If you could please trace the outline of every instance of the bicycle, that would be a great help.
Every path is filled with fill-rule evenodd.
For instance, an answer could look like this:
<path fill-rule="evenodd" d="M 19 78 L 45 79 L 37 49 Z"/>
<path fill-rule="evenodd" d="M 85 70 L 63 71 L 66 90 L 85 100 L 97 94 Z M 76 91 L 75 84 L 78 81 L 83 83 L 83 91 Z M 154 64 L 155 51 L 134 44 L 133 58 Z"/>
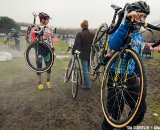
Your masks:
<path fill-rule="evenodd" d="M 91 66 L 95 71 L 96 72 L 103 65 L 105 65 L 105 70 L 103 76 L 101 87 L 101 100 L 102 108 L 104 115 L 106 119 L 109 124 L 116 128 L 124 128 L 122 127 L 135 125 L 138 119 L 140 120 L 144 118 L 140 116 L 146 112 L 145 104 L 145 100 L 146 96 L 147 88 L 146 76 L 144 66 L 142 61 L 138 54 L 132 48 L 130 42 L 131 44 L 131 39 L 132 33 L 134 30 L 133 26 L 141 26 L 149 28 L 160 31 L 160 28 L 152 25 L 148 23 L 138 22 L 133 22 L 130 28 L 126 38 L 123 45 L 120 49 L 120 50 L 110 56 L 108 55 L 109 51 L 108 46 L 108 40 L 109 35 L 113 33 L 119 26 L 124 16 L 124 9 L 120 10 L 119 16 L 120 16 L 115 25 L 114 26 L 115 20 L 115 15 L 116 17 L 118 11 L 117 10 L 121 8 L 117 6 L 114 6 L 115 12 L 112 22 L 112 23 L 106 30 L 102 31 L 102 34 L 97 38 L 95 38 L 91 49 Z M 132 74 L 130 74 L 130 65 L 135 65 L 137 66 L 137 70 Z M 102 46 L 103 44 L 97 42 L 106 34 L 106 42 L 104 46 Z M 126 96 L 129 96 L 132 101 L 132 105 L 127 99 Z M 138 86 L 137 90 L 135 92 L 134 87 L 134 86 Z M 133 83 L 131 83 L 131 79 L 132 80 L 136 81 Z M 116 111 L 116 114 L 112 113 Z M 123 66 L 123 68 L 120 67 Z M 95 58 L 96 60 L 93 59 Z"/>
<path fill-rule="evenodd" d="M 36 72 L 44 72 L 48 70 L 48 69 L 52 67 L 54 59 L 53 58 L 53 52 L 50 46 L 44 41 L 43 36 L 44 31 L 47 27 L 46 26 L 42 27 L 38 27 L 35 25 L 36 17 L 38 15 L 34 14 L 33 13 L 34 17 L 34 21 L 33 24 L 29 26 L 27 30 L 26 41 L 28 44 L 27 48 L 24 54 L 25 54 L 25 58 L 26 62 L 30 69 L 31 69 Z M 33 32 L 36 34 L 36 40 L 32 43 L 31 44 L 30 35 L 31 30 L 33 27 L 37 27 L 38 30 Z"/>
<path fill-rule="evenodd" d="M 122 9 L 122 8 L 117 6 L 113 4 L 111 6 L 115 11 L 110 27 L 105 23 L 104 23 L 100 26 L 96 32 L 95 36 L 92 43 L 90 57 L 90 76 L 92 80 L 96 80 L 100 75 L 100 74 L 104 72 L 104 66 L 102 66 L 103 59 L 109 51 L 109 50 L 108 46 L 106 46 L 108 43 L 109 35 L 113 33 L 120 24 L 122 20 L 121 16 L 120 18 L 117 22 L 115 26 L 115 21 L 117 14 L 117 12 L 119 16 L 124 15 L 123 12 L 123 11 L 125 8 L 121 11 L 118 11 Z M 111 31 L 106 31 L 109 30 Z"/>
<path fill-rule="evenodd" d="M 79 86 L 81 86 L 82 82 L 82 76 L 81 69 L 79 61 L 79 57 L 78 57 L 80 53 L 78 50 L 75 50 L 73 57 L 71 58 L 68 64 L 64 77 L 64 83 L 67 83 L 71 78 L 72 88 L 72 97 L 75 99 L 77 95 Z M 69 47 L 67 51 L 67 52 L 71 49 L 73 48 L 71 47 Z"/>

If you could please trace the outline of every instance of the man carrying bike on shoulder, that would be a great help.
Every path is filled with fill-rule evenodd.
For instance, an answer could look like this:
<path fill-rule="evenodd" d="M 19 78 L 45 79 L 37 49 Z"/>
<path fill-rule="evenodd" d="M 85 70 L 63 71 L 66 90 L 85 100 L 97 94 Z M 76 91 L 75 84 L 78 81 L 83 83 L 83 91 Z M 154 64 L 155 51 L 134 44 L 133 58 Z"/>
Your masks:
<path fill-rule="evenodd" d="M 49 22 L 50 16 L 47 14 L 43 12 L 42 12 L 40 13 L 39 14 L 40 23 L 41 24 L 37 25 L 31 29 L 31 41 L 34 42 L 36 41 L 38 35 L 34 32 L 41 30 L 39 29 L 44 28 L 43 32 L 40 33 L 42 33 L 42 37 L 43 41 L 51 47 L 54 52 L 54 47 L 52 31 L 51 29 L 47 27 L 47 26 Z M 46 51 L 45 53 L 43 48 L 39 46 L 40 48 L 38 50 L 39 55 L 36 57 L 37 61 L 37 67 L 40 68 L 42 67 L 42 57 L 49 60 L 45 60 L 45 63 L 46 65 L 50 63 L 48 62 L 51 61 L 47 58 L 50 58 L 49 54 L 51 53 L 47 52 L 47 49 L 44 50 Z M 52 88 L 52 83 L 50 81 L 51 73 L 51 69 L 50 67 L 47 71 L 47 80 L 46 84 L 48 88 Z M 38 82 L 38 89 L 41 90 L 44 88 L 43 83 L 42 85 L 41 73 L 39 72 L 37 72 Z M 55 57 L 55 54 L 53 51 L 54 55 Z M 42 52 L 43 50 L 43 54 Z"/>
<path fill-rule="evenodd" d="M 109 46 L 111 51 L 110 52 L 108 55 L 111 56 L 122 47 L 126 37 L 129 31 L 129 29 L 133 21 L 142 21 L 144 22 L 147 16 L 150 12 L 150 9 L 146 2 L 140 1 L 129 4 L 126 8 L 125 11 L 127 11 L 127 13 L 126 17 L 122 16 L 124 17 L 121 24 L 117 30 L 112 34 L 111 35 L 109 40 L 108 43 Z M 132 34 L 131 45 L 132 49 L 136 51 L 139 55 L 141 52 L 141 47 L 143 42 L 143 38 L 141 32 L 138 30 L 140 30 L 140 26 L 135 26 Z M 143 120 L 146 109 L 146 102 L 144 101 L 142 105 L 143 105 L 143 109 L 138 117 L 136 117 L 136 121 L 130 123 L 129 125 L 134 126 L 138 124 Z M 113 99 L 108 102 L 108 108 L 112 113 L 113 117 L 117 118 L 118 117 L 117 112 L 118 111 L 117 109 L 111 110 L 112 108 L 114 100 L 116 99 L 112 98 Z M 105 118 L 104 119 L 101 125 L 101 129 L 104 130 L 113 130 L 114 128 L 109 124 Z M 134 87 L 132 91 L 136 92 L 139 91 L 138 88 L 139 77 L 137 76 L 137 77 L 135 76 L 135 79 L 130 79 L 130 81 L 127 81 L 131 84 L 136 82 L 137 86 Z M 136 65 L 134 64 L 132 64 L 129 66 L 131 71 L 131 75 L 135 75 L 135 72 L 138 76 L 138 72 L 136 70 Z M 130 100 L 128 96 L 127 102 L 129 102 L 129 105 L 131 110 L 134 109 L 134 105 L 133 100 Z M 109 89 L 108 88 L 108 97 L 106 98 L 111 98 L 109 95 L 112 96 L 113 96 L 114 91 L 109 91 Z M 114 72 L 117 65 L 116 62 L 111 69 L 112 72 Z M 138 96 L 134 95 L 133 97 L 135 101 L 137 100 Z M 127 130 L 127 128 L 122 128 L 123 130 Z M 122 70 L 123 72 L 123 69 Z"/>

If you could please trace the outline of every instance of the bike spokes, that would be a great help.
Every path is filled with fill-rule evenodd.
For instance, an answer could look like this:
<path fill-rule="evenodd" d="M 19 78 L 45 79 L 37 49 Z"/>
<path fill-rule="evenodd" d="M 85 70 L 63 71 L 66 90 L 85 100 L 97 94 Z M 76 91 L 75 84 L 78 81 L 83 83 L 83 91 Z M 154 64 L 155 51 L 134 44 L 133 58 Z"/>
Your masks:
<path fill-rule="evenodd" d="M 45 44 L 47 43 L 33 43 L 29 45 L 27 49 L 25 54 L 26 58 L 26 60 L 30 68 L 35 71 L 39 72 L 43 72 L 47 70 L 52 66 L 53 62 L 53 56 L 52 51 L 48 45 Z"/>
<path fill-rule="evenodd" d="M 119 56 L 118 53 L 112 58 L 110 62 L 109 62 L 104 74 L 101 95 L 102 100 L 102 104 L 105 116 L 109 121 L 109 123 L 118 128 L 124 127 L 125 125 L 130 123 L 139 111 L 140 104 L 145 96 L 144 96 L 146 92 L 144 90 L 144 73 L 143 73 L 141 64 L 139 60 L 134 54 L 135 53 L 128 51 L 130 52 L 123 55 L 124 56 Z M 134 65 L 138 66 L 136 71 L 132 69 Z M 128 57 L 129 54 L 129 59 Z"/>

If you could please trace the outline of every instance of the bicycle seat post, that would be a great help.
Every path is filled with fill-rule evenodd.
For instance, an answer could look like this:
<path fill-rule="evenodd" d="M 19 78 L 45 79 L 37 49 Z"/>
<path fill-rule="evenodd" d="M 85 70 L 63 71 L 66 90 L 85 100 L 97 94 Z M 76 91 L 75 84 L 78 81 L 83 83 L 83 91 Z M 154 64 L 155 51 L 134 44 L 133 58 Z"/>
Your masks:
<path fill-rule="evenodd" d="M 111 6 L 115 11 L 111 24 L 111 27 L 114 26 L 116 17 L 117 16 L 117 12 L 121 9 L 123 8 L 117 6 L 113 4 Z"/>
<path fill-rule="evenodd" d="M 114 26 L 116 17 L 118 11 L 116 9 L 111 23 L 111 27 Z"/>

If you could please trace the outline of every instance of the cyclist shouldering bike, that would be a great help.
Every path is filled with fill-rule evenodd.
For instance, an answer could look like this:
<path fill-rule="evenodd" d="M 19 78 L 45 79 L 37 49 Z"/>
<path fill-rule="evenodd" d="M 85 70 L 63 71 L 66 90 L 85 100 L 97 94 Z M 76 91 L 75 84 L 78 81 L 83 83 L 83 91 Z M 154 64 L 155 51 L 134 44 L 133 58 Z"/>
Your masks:
<path fill-rule="evenodd" d="M 126 41 L 125 42 L 126 38 L 131 30 L 132 28 L 132 33 L 131 38 L 129 42 L 131 47 L 137 54 L 141 54 L 141 47 L 143 42 L 143 38 L 141 32 L 139 31 L 141 27 L 142 26 L 132 24 L 136 21 L 139 22 L 145 22 L 145 20 L 147 16 L 150 12 L 150 8 L 145 1 L 138 1 L 136 2 L 129 4 L 127 4 L 122 13 L 123 14 L 118 17 L 122 17 L 121 25 L 118 28 L 112 35 L 111 33 L 108 43 L 109 47 L 111 51 L 109 52 L 108 57 L 110 57 L 118 51 L 119 51 Z M 135 107 L 136 104 L 133 102 L 138 100 L 138 94 L 136 95 L 135 93 L 138 93 L 139 79 L 140 80 L 138 76 L 139 72 L 137 71 L 137 67 L 135 63 L 133 61 L 133 63 L 129 65 L 129 70 L 128 75 L 135 77 L 133 78 L 128 80 L 128 86 L 132 86 L 134 83 L 134 88 L 131 89 L 133 90 L 127 90 L 131 88 L 127 88 L 126 90 L 127 91 L 131 91 L 134 93 L 127 94 L 124 93 L 123 98 L 116 97 L 111 98 L 116 92 L 112 89 L 108 89 L 108 94 L 107 98 L 112 100 L 108 100 L 107 105 L 108 113 L 113 116 L 111 117 L 115 120 L 120 120 L 120 114 L 123 110 L 124 109 L 124 105 L 118 105 L 119 100 L 121 100 L 121 104 L 125 103 L 124 102 L 128 104 L 130 108 L 131 113 Z M 145 112 L 146 112 L 146 100 L 141 103 L 140 109 L 142 105 L 144 109 L 139 111 L 139 116 L 135 117 L 128 125 L 133 126 L 138 125 L 143 120 Z M 104 118 L 104 119 L 101 125 L 101 129 L 104 130 L 112 130 L 114 129 L 113 125 L 110 124 L 112 123 L 108 123 L 109 119 Z M 113 63 L 113 65 L 110 69 L 109 71 L 111 71 L 110 77 L 114 77 L 115 72 L 117 65 L 117 63 Z M 125 66 L 120 66 L 120 70 L 121 76 L 125 74 L 122 73 L 125 71 Z M 125 126 L 120 129 L 127 130 Z M 112 80 L 109 83 L 111 84 L 107 86 L 110 87 L 110 86 L 113 81 Z M 116 105 L 113 108 L 113 106 L 114 101 Z M 123 65 L 123 61 L 124 63 L 125 61 L 126 60 L 122 61 L 122 65 Z M 125 100 L 125 101 L 122 100 L 126 99 Z"/>
<path fill-rule="evenodd" d="M 40 24 L 39 25 L 35 25 L 31 30 L 31 39 L 32 43 L 36 41 L 38 39 L 42 39 L 42 43 L 43 42 L 49 45 L 53 51 L 53 53 L 54 57 L 53 58 L 55 57 L 54 48 L 53 36 L 52 29 L 51 29 L 48 27 L 47 26 L 49 22 L 50 16 L 47 14 L 43 12 L 42 12 L 38 14 L 40 22 Z M 42 68 L 42 58 L 48 59 L 44 61 L 46 65 L 50 64 L 50 59 L 47 58 L 50 58 L 49 54 L 50 56 L 49 49 L 47 52 L 47 49 L 43 49 L 43 46 L 39 46 L 38 50 L 38 54 L 36 60 L 37 58 L 37 66 L 38 68 Z M 48 88 L 52 88 L 52 83 L 50 81 L 51 73 L 51 69 L 50 67 L 47 71 L 47 80 L 46 84 Z M 41 90 L 44 88 L 43 83 L 42 85 L 41 73 L 39 72 L 37 72 L 38 84 L 38 89 Z M 37 34 L 36 31 L 38 32 L 39 30 L 43 30 L 39 33 L 41 34 Z M 41 44 L 41 41 L 38 40 L 39 44 Z M 43 51 L 45 50 L 46 52 Z"/>

